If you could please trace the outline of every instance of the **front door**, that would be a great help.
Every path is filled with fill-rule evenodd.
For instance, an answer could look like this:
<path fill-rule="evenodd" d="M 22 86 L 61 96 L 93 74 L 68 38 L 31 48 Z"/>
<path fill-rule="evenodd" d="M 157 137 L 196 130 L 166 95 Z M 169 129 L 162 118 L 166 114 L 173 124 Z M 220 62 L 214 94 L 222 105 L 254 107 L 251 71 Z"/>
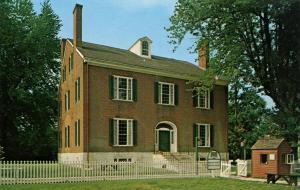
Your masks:
<path fill-rule="evenodd" d="M 159 131 L 159 151 L 166 152 L 170 152 L 170 131 Z"/>

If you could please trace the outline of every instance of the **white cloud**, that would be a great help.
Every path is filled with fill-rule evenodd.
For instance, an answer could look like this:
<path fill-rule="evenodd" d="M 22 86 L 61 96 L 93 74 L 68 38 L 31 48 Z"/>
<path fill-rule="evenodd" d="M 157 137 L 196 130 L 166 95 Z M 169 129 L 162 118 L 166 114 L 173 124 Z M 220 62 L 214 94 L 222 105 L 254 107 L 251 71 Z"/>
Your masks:
<path fill-rule="evenodd" d="M 126 10 L 135 10 L 151 8 L 158 7 L 165 8 L 171 11 L 173 10 L 176 2 L 176 0 L 111 0 L 110 2 L 114 4 L 114 5 Z"/>

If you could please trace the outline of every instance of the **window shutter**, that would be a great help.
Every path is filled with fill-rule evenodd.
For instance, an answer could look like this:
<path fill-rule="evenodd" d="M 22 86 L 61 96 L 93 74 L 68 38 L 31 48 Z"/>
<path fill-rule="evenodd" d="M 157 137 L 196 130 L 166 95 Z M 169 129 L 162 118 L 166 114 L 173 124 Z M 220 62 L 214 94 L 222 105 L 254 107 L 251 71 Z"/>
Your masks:
<path fill-rule="evenodd" d="M 213 89 L 210 93 L 210 109 L 214 109 L 214 92 Z"/>
<path fill-rule="evenodd" d="M 73 69 L 74 63 L 74 55 L 75 54 L 71 53 L 71 71 Z"/>
<path fill-rule="evenodd" d="M 197 96 L 197 91 L 193 90 L 192 92 L 193 106 L 193 107 L 197 107 L 198 101 L 197 100 L 198 94 Z"/>
<path fill-rule="evenodd" d="M 109 145 L 112 146 L 114 145 L 114 120 L 113 119 L 109 119 Z"/>
<path fill-rule="evenodd" d="M 179 94 L 178 85 L 174 85 L 175 97 L 175 99 L 174 104 L 177 105 L 178 105 L 179 98 Z"/>
<path fill-rule="evenodd" d="M 160 83 L 156 82 L 154 84 L 154 103 L 158 103 L 158 99 L 159 93 L 158 95 L 159 92 L 158 87 L 159 89 L 159 84 Z"/>
<path fill-rule="evenodd" d="M 114 77 L 111 75 L 109 75 L 109 97 L 110 99 L 114 99 Z"/>
<path fill-rule="evenodd" d="M 80 76 L 78 79 L 78 83 L 77 81 L 78 85 L 78 89 L 76 90 L 78 90 L 78 94 L 77 101 L 81 100 L 80 99 Z"/>
<path fill-rule="evenodd" d="M 210 125 L 210 147 L 214 147 L 214 126 L 212 125 Z"/>
<path fill-rule="evenodd" d="M 133 89 L 133 101 L 137 101 L 137 81 L 138 80 L 134 79 L 132 81 L 133 85 L 132 83 Z"/>
<path fill-rule="evenodd" d="M 75 82 L 75 97 L 74 95 L 75 99 L 75 102 L 77 102 L 77 86 L 78 88 L 77 83 L 77 79 Z"/>
<path fill-rule="evenodd" d="M 198 125 L 194 123 L 193 126 L 193 147 L 196 147 L 196 142 L 195 138 L 198 136 Z"/>
<path fill-rule="evenodd" d="M 133 120 L 133 145 L 136 146 L 137 146 L 138 133 L 137 132 L 138 128 L 137 130 L 137 120 Z"/>

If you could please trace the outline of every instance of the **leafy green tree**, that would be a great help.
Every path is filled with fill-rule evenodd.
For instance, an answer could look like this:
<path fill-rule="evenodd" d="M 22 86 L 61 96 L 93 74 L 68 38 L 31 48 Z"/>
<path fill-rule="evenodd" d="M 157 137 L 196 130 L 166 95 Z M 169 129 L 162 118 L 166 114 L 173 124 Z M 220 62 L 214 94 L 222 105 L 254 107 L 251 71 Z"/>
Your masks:
<path fill-rule="evenodd" d="M 37 14 L 33 9 L 33 6 L 30 0 L 2 0 L 0 3 L 0 99 L 0 144 L 4 147 L 6 154 L 6 159 L 51 159 L 55 158 L 57 149 L 57 142 L 56 138 L 58 107 L 58 100 L 57 100 L 59 76 L 59 50 L 60 52 L 58 33 L 61 26 L 58 16 L 53 12 L 49 0 L 46 0 L 42 5 L 41 13 Z"/>
<path fill-rule="evenodd" d="M 244 69 L 247 74 L 243 75 L 243 80 L 250 83 L 254 87 L 259 89 L 272 98 L 281 116 L 280 125 L 278 128 L 294 146 L 297 142 L 300 131 L 300 77 L 298 76 L 300 72 L 300 27 L 299 23 L 300 17 L 300 0 L 270 0 L 266 1 L 250 0 L 178 0 L 173 15 L 170 19 L 172 25 L 166 30 L 170 32 L 171 43 L 178 46 L 187 34 L 192 35 L 197 39 L 194 46 L 196 48 L 209 42 L 209 49 L 211 50 L 208 74 L 227 76 L 229 81 L 233 82 L 232 74 L 237 68 Z"/>

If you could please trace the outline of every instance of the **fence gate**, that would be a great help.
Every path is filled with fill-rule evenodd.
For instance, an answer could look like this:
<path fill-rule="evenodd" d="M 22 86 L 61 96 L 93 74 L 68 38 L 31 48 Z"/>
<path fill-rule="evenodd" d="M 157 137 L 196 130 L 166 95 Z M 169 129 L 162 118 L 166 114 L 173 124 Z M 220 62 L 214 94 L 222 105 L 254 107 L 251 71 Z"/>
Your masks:
<path fill-rule="evenodd" d="M 220 175 L 224 177 L 229 177 L 231 174 L 231 166 L 230 162 L 226 162 L 222 161 L 221 164 L 221 170 Z"/>
<path fill-rule="evenodd" d="M 248 169 L 247 165 L 247 161 L 245 160 L 238 160 L 237 163 L 237 175 L 240 176 L 247 177 L 247 169 Z"/>

